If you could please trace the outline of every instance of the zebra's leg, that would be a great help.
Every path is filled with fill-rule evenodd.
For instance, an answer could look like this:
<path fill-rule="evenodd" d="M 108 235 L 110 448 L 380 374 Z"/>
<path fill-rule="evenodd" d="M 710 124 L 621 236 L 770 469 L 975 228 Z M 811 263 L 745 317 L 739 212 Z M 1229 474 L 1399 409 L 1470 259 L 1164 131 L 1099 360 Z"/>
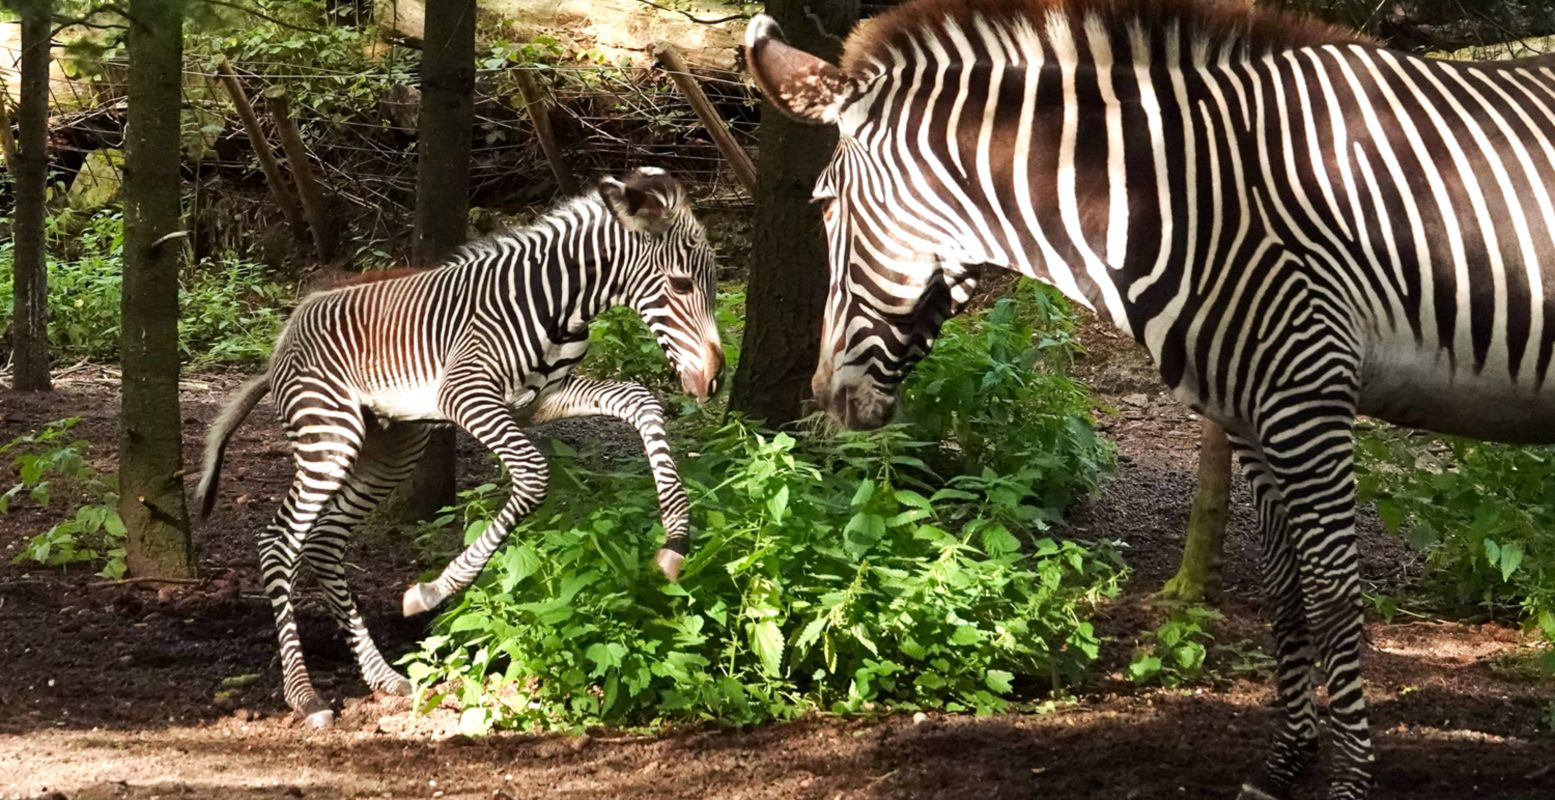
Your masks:
<path fill-rule="evenodd" d="M 531 417 L 532 423 L 577 416 L 602 415 L 613 417 L 631 424 L 639 432 L 656 487 L 665 534 L 665 540 L 655 559 L 660 570 L 671 582 L 677 579 L 690 545 L 689 502 L 672 456 L 664 428 L 662 406 L 646 388 L 634 383 L 600 381 L 573 377 L 542 401 Z"/>
<path fill-rule="evenodd" d="M 1374 756 L 1361 674 L 1364 621 L 1354 524 L 1355 492 L 1353 453 L 1353 406 L 1340 407 L 1320 391 L 1277 416 L 1278 428 L 1260 434 L 1260 448 L 1272 478 L 1285 501 L 1308 629 L 1316 645 L 1328 691 L 1330 728 L 1329 738 L 1334 747 L 1329 800 L 1361 800 L 1370 794 Z"/>
<path fill-rule="evenodd" d="M 1315 660 L 1308 633 L 1295 548 L 1290 537 L 1284 501 L 1258 449 L 1233 433 L 1229 437 L 1248 478 L 1262 536 L 1262 571 L 1266 604 L 1272 619 L 1276 661 L 1274 704 L 1278 717 L 1276 733 L 1267 759 L 1259 773 L 1244 784 L 1238 800 L 1279 800 L 1286 797 L 1295 779 L 1309 767 L 1317 751 L 1318 735 L 1312 669 Z"/>
<path fill-rule="evenodd" d="M 324 508 L 328 506 L 354 465 L 363 435 L 362 419 L 356 409 L 336 408 L 288 409 L 288 435 L 292 442 L 297 471 L 287 495 L 274 518 L 259 538 L 261 576 L 275 616 L 283 678 L 283 691 L 286 702 L 314 728 L 328 727 L 333 721 L 333 710 L 314 692 L 305 665 L 292 597 L 302 552 L 309 533 Z"/>
<path fill-rule="evenodd" d="M 352 529 L 411 474 L 425 447 L 430 431 L 429 426 L 401 423 L 370 430 L 353 470 L 304 542 L 303 556 L 320 583 L 337 622 L 346 634 L 365 681 L 373 689 L 392 694 L 408 695 L 411 685 L 407 679 L 387 663 L 373 640 L 347 583 L 343 557 Z"/>
<path fill-rule="evenodd" d="M 445 413 L 497 456 L 510 476 L 511 490 L 509 498 L 481 535 L 449 563 L 432 583 L 416 583 L 408 588 L 403 599 L 403 614 L 408 617 L 428 611 L 473 582 L 518 521 L 544 502 L 548 491 L 549 471 L 544 455 L 528 438 L 517 423 L 499 388 L 494 384 L 463 382 L 452 375 L 445 383 L 459 388 L 446 392 L 452 405 Z"/>

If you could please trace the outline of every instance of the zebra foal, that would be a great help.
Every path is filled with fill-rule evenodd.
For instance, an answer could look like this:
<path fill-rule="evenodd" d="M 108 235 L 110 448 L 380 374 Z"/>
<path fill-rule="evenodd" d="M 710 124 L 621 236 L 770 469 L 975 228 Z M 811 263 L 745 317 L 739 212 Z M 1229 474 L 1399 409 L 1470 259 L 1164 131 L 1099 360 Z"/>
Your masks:
<path fill-rule="evenodd" d="M 291 597 L 299 567 L 305 561 L 320 583 L 336 620 L 346 632 L 365 679 L 376 690 L 404 694 L 411 686 L 380 654 L 346 583 L 342 556 L 351 529 L 411 473 L 425 446 L 431 424 L 456 423 L 498 456 L 511 481 L 511 495 L 484 533 L 448 564 L 433 582 L 413 584 L 403 596 L 404 615 L 423 613 L 472 582 L 518 520 L 545 500 L 548 478 L 547 461 L 519 426 L 573 416 L 606 415 L 634 424 L 641 436 L 659 496 L 666 537 L 655 563 L 673 581 L 689 546 L 689 506 L 665 437 L 661 407 L 648 390 L 636 384 L 593 380 L 570 374 L 588 350 L 589 320 L 608 308 L 627 304 L 637 309 L 678 371 L 685 390 L 702 401 L 716 391 L 724 360 L 714 317 L 716 269 L 713 253 L 680 185 L 658 169 L 642 168 L 621 179 L 606 178 L 591 193 L 564 203 L 527 227 L 490 237 L 460 249 L 440 267 L 314 293 L 299 305 L 280 336 L 266 372 L 237 391 L 209 430 L 199 497 L 202 517 L 213 508 L 224 449 L 235 429 L 265 394 L 274 392 L 296 465 L 296 477 L 274 519 L 259 536 L 261 575 L 276 618 L 286 701 L 313 728 L 331 725 L 334 713 L 310 686 Z"/>
<path fill-rule="evenodd" d="M 817 184 L 832 269 L 813 393 L 835 417 L 853 427 L 876 427 L 892 415 L 901 381 L 932 345 L 942 322 L 962 307 L 984 267 L 1012 269 L 1046 282 L 1098 313 L 1147 347 L 1174 396 L 1226 427 L 1252 485 L 1263 541 L 1264 580 L 1277 649 L 1274 701 L 1279 722 L 1269 757 L 1241 788 L 1243 800 L 1284 798 L 1318 749 L 1317 674 L 1327 683 L 1332 799 L 1355 800 L 1370 794 L 1374 756 L 1361 677 L 1363 618 L 1354 527 L 1353 420 L 1362 413 L 1406 425 L 1500 441 L 1555 442 L 1555 58 L 1468 65 L 1413 57 L 1308 19 L 1232 4 L 1181 0 L 916 0 L 865 23 L 848 38 L 840 67 L 786 45 L 773 20 L 759 15 L 747 29 L 747 65 L 769 102 L 798 120 L 837 127 L 840 142 Z"/>

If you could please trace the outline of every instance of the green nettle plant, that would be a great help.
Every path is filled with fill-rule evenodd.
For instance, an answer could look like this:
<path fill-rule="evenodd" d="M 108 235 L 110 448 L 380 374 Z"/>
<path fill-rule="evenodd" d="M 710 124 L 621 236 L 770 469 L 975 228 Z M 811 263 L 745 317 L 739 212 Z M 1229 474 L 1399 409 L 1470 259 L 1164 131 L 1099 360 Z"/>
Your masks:
<path fill-rule="evenodd" d="M 100 562 L 104 565 L 98 575 L 109 578 L 121 578 L 125 572 L 125 528 L 117 511 L 117 496 L 110 477 L 101 475 L 86 459 L 87 441 L 69 438 L 70 431 L 81 418 L 68 418 L 50 422 L 37 432 L 20 436 L 0 447 L 0 458 L 8 457 L 16 480 L 0 497 L 0 514 L 9 513 L 17 502 L 26 501 L 47 509 L 61 487 L 91 497 L 93 501 L 80 506 L 73 514 L 27 542 L 12 561 L 17 564 L 29 562 L 51 566 Z"/>
<path fill-rule="evenodd" d="M 1063 510 L 1051 504 L 1089 488 L 1108 459 L 1093 437 L 1058 437 L 1058 462 L 1004 473 L 985 468 L 940 474 L 933 465 L 963 463 L 904 423 L 871 434 L 770 433 L 737 419 L 691 431 L 676 451 L 694 504 L 696 542 L 679 583 L 667 584 L 650 568 L 658 531 L 655 493 L 645 469 L 633 459 L 622 472 L 607 473 L 562 447 L 553 457 L 551 500 L 518 528 L 483 576 L 434 622 L 435 635 L 406 660 L 425 707 L 450 701 L 462 709 L 461 728 L 474 734 L 496 727 L 555 728 L 601 723 L 628 725 L 710 718 L 746 723 L 820 710 L 851 714 L 886 708 L 994 711 L 1036 690 L 1062 689 L 1096 658 L 1099 641 L 1087 618 L 1095 605 L 1116 593 L 1123 569 L 1110 547 L 1032 536 Z M 502 499 L 503 489 L 483 485 L 422 532 L 426 539 L 446 539 L 458 528 L 468 542 L 482 530 Z M 1056 393 L 1061 405 L 1045 405 L 1024 394 L 989 392 L 1042 412 L 1032 425 L 1088 428 L 1089 404 L 1083 394 Z M 1031 322 L 997 315 L 947 332 L 947 337 L 1008 335 L 1010 327 Z M 1030 364 L 1024 349 L 982 353 L 982 369 L 999 357 Z M 971 423 L 964 433 L 993 443 L 993 432 Z M 947 374 L 953 368 L 927 362 L 924 375 Z M 976 419 L 1005 419 L 986 409 Z M 1006 455 L 990 444 L 988 456 Z"/>
<path fill-rule="evenodd" d="M 1361 500 L 1374 502 L 1383 522 L 1425 553 L 1430 568 L 1425 580 L 1445 604 L 1472 613 L 1515 613 L 1552 645 L 1542 660 L 1548 670 L 1555 673 L 1555 448 L 1510 446 L 1448 437 L 1436 439 L 1389 428 L 1363 430 L 1358 439 L 1359 492 Z"/>

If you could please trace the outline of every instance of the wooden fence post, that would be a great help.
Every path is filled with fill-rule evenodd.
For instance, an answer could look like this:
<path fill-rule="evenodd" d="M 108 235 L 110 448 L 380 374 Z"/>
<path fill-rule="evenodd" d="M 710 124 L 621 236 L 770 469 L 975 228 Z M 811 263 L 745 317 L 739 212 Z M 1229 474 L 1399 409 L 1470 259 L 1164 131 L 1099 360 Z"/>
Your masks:
<path fill-rule="evenodd" d="M 688 100 L 719 149 L 732 166 L 737 178 L 747 191 L 754 194 L 757 182 L 757 172 L 748 154 L 734 139 L 723 119 L 696 81 L 676 48 L 668 42 L 658 42 L 655 51 L 656 57 Z"/>
<path fill-rule="evenodd" d="M 305 233 L 307 227 L 298 203 L 289 190 L 269 142 L 265 136 L 259 121 L 238 80 L 229 61 L 223 59 L 217 66 L 218 75 L 232 100 L 271 189 L 289 225 L 300 239 Z"/>
<path fill-rule="evenodd" d="M 527 68 L 519 68 L 515 75 L 526 109 L 532 120 L 543 153 L 557 181 L 560 192 L 564 195 L 572 195 L 578 193 L 578 185 L 556 142 L 547 107 L 540 88 Z"/>
<path fill-rule="evenodd" d="M 335 241 L 334 230 L 329 223 L 324 195 L 313 172 L 295 122 L 290 115 L 288 97 L 282 87 L 273 87 L 265 92 L 269 112 L 276 127 L 288 165 L 310 227 L 318 256 L 322 260 L 328 261 L 333 255 Z"/>

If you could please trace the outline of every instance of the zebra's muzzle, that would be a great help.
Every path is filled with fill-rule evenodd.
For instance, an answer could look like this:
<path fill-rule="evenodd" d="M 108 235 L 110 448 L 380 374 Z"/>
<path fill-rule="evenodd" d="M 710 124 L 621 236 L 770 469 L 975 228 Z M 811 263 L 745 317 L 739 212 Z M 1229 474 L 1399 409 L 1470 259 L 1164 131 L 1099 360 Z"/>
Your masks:
<path fill-rule="evenodd" d="M 704 403 L 717 392 L 724 365 L 724 359 L 721 347 L 714 343 L 709 342 L 704 345 L 700 363 L 683 368 L 680 373 L 683 391 L 695 398 L 700 403 Z"/>

